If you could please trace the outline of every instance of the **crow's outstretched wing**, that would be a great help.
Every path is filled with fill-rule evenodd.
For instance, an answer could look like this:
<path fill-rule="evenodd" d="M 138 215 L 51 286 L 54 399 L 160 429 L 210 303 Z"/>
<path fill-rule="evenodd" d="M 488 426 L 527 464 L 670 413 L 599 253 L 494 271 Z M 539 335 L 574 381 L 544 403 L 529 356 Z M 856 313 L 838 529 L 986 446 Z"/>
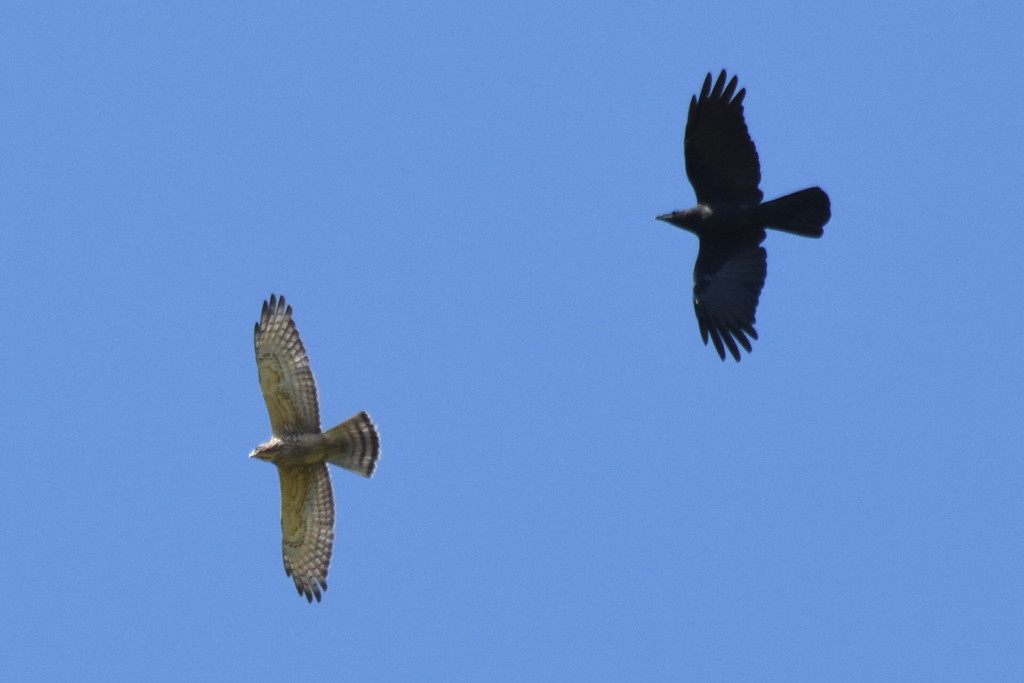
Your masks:
<path fill-rule="evenodd" d="M 757 334 L 754 328 L 756 310 L 767 272 L 767 257 L 765 249 L 759 246 L 759 241 L 752 241 L 742 245 L 716 243 L 710 240 L 701 240 L 698 256 L 695 266 L 693 297 L 694 307 L 703 341 L 706 345 L 710 337 L 720 357 L 724 360 L 726 347 L 736 361 L 741 360 L 737 342 L 749 353 L 752 349 L 748 336 L 756 340 Z M 764 240 L 764 231 L 759 238 Z"/>
<path fill-rule="evenodd" d="M 758 188 L 760 181 L 760 168 L 758 155 L 745 123 L 742 104 L 745 94 L 745 88 L 736 93 L 737 80 L 735 76 L 726 84 L 726 73 L 723 69 L 712 89 L 712 76 L 708 73 L 698 98 L 692 96 L 684 138 L 684 152 L 687 175 L 693 187 L 699 204 L 711 204 L 721 202 L 740 202 L 756 204 L 764 197 Z"/>

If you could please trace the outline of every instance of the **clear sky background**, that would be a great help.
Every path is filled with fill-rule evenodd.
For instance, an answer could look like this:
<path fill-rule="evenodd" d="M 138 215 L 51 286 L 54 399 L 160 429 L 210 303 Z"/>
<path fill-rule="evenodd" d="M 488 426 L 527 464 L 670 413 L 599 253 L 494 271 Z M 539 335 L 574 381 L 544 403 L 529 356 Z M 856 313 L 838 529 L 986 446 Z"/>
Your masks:
<path fill-rule="evenodd" d="M 1023 230 L 1024 200 L 1024 10 L 1019 2 L 465 3 L 47 3 L 34 0 L 0 7 L 0 250 L 3 453 L 0 457 L 0 679 L 469 681 L 674 680 L 1024 680 Z M 653 217 L 695 203 L 681 160 L 686 107 L 708 71 L 738 73 L 767 198 L 817 184 L 832 196 L 833 217 L 820 241 L 772 233 L 754 351 L 738 365 L 702 345 L 689 296 L 697 239 Z M 300 599 L 281 566 L 278 481 L 273 467 L 245 456 L 270 433 L 253 363 L 252 328 L 269 293 L 286 294 L 313 363 L 326 427 L 366 409 L 380 428 L 383 456 L 372 481 L 332 470 L 339 518 L 328 592 L 320 605 Z"/>

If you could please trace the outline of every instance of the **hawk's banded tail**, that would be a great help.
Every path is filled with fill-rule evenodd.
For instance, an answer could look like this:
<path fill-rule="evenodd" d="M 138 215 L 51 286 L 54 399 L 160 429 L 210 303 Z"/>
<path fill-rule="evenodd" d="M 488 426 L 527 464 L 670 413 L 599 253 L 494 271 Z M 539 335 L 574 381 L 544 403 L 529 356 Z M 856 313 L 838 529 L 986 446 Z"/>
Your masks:
<path fill-rule="evenodd" d="M 329 454 L 325 460 L 329 463 L 344 468 L 369 478 L 373 474 L 380 452 L 378 432 L 366 412 L 361 412 L 351 418 L 325 432 L 326 444 Z"/>

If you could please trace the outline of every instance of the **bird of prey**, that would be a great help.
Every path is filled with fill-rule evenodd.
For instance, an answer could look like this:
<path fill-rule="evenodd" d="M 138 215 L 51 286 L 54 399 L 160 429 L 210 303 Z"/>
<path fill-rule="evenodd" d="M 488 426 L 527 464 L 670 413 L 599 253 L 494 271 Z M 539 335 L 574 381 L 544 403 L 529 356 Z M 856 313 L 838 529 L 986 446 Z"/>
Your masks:
<path fill-rule="evenodd" d="M 321 431 L 317 390 L 306 353 L 293 320 L 291 306 L 286 306 L 285 298 L 272 296 L 263 305 L 260 320 L 255 326 L 254 339 L 260 386 L 269 414 L 272 430 L 271 440 L 253 449 L 250 457 L 274 463 L 278 468 L 281 490 L 281 517 L 284 567 L 297 589 L 311 603 L 314 598 L 319 602 L 327 588 L 326 580 L 333 547 L 335 508 L 327 462 L 369 478 L 373 474 L 380 452 L 378 434 L 367 413 L 362 412 L 325 432 Z"/>
<path fill-rule="evenodd" d="M 693 276 L 693 303 L 701 335 L 706 346 L 710 337 L 723 362 L 726 348 L 737 362 L 741 359 L 737 343 L 748 352 L 753 351 L 748 337 L 756 340 L 755 313 L 767 272 L 767 253 L 760 245 L 766 237 L 765 227 L 807 237 L 819 238 L 831 216 L 830 201 L 826 193 L 816 186 L 764 203 L 759 186 L 761 178 L 758 154 L 748 132 L 743 113 L 744 88 L 736 92 L 737 76 L 727 82 L 724 69 L 712 86 L 712 74 L 708 74 L 699 95 L 691 98 L 684 138 L 685 168 L 697 200 L 697 207 L 656 216 L 661 220 L 694 233 L 699 238 L 699 248 Z"/>

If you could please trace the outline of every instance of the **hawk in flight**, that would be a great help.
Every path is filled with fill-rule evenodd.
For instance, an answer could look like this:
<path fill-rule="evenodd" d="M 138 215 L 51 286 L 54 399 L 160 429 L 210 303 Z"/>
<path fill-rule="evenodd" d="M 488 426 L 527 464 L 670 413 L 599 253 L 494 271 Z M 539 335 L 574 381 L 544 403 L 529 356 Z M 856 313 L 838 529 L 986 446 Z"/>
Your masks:
<path fill-rule="evenodd" d="M 767 253 L 760 245 L 766 237 L 765 227 L 807 237 L 819 238 L 831 216 L 830 201 L 826 193 L 818 187 L 811 187 L 762 204 L 763 194 L 758 188 L 761 178 L 758 154 L 746 127 L 742 105 L 746 89 L 737 90 L 737 76 L 727 82 L 724 69 L 712 86 L 712 75 L 708 74 L 699 95 L 691 98 L 684 138 L 685 170 L 696 195 L 697 207 L 656 216 L 661 220 L 694 233 L 699 238 L 699 250 L 694 270 L 693 301 L 700 332 L 705 345 L 710 337 L 723 362 L 726 348 L 736 361 L 740 360 L 739 344 L 748 352 L 753 351 L 748 337 L 756 340 L 755 313 L 767 272 Z"/>
<path fill-rule="evenodd" d="M 253 449 L 250 457 L 274 463 L 277 467 L 281 485 L 283 557 L 286 574 L 292 578 L 299 593 L 311 603 L 314 598 L 319 602 L 327 588 L 326 579 L 333 546 L 335 508 L 327 462 L 369 478 L 373 474 L 380 452 L 378 434 L 367 413 L 362 412 L 325 432 L 321 431 L 317 390 L 306 353 L 285 300 L 272 295 L 263 305 L 260 320 L 255 327 L 255 351 L 260 385 L 269 414 L 272 430 L 271 440 Z"/>

